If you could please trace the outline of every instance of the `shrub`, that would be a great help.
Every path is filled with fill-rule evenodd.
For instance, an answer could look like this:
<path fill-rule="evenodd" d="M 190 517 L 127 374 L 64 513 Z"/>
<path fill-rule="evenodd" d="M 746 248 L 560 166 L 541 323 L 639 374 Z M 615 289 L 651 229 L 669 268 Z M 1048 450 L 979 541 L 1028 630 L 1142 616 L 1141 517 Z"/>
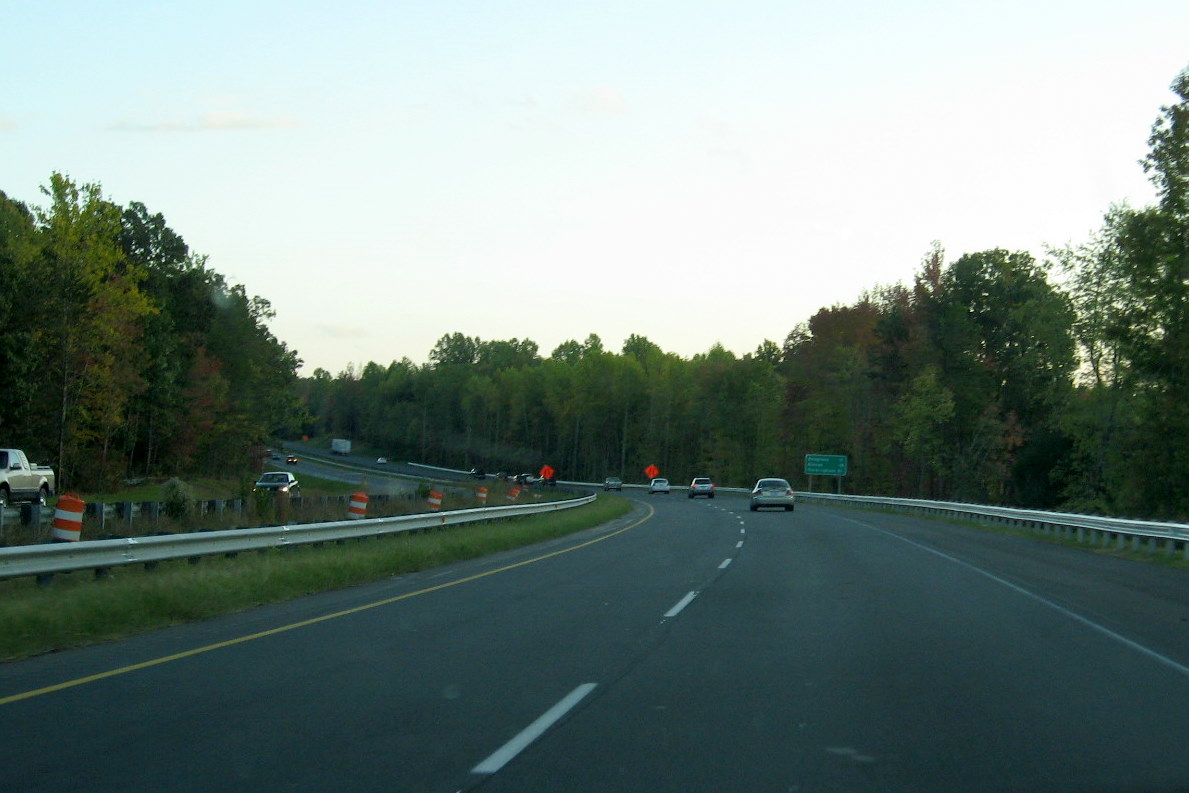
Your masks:
<path fill-rule="evenodd" d="M 162 487 L 162 502 L 165 513 L 171 518 L 178 519 L 185 517 L 189 514 L 193 503 L 193 491 L 187 483 L 175 477 L 168 480 Z"/>

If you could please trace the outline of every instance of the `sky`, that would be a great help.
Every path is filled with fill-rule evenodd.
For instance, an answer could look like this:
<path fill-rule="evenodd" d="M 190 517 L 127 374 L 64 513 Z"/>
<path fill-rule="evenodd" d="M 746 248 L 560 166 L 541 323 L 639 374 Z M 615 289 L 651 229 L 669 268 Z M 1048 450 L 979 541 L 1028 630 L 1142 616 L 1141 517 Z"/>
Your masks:
<path fill-rule="evenodd" d="M 1151 205 L 1155 192 L 1139 164 L 1160 108 L 1176 101 L 1168 85 L 1189 63 L 1189 4 L 1182 0 L 771 1 L 767 0 L 516 0 L 413 2 L 215 0 L 123 3 L 0 1 L 0 47 L 8 67 L 0 84 L 0 191 L 36 207 L 53 172 L 95 184 L 115 203 L 143 202 L 232 283 L 272 302 L 272 331 L 304 360 L 303 374 L 408 359 L 420 365 L 443 334 L 533 340 L 546 356 L 560 343 L 597 334 L 612 352 L 634 333 L 686 358 L 719 344 L 741 356 L 785 335 L 825 306 L 854 303 L 865 290 L 911 280 L 935 240 L 949 259 L 991 248 L 1033 252 L 1088 240 L 1112 204 Z"/>

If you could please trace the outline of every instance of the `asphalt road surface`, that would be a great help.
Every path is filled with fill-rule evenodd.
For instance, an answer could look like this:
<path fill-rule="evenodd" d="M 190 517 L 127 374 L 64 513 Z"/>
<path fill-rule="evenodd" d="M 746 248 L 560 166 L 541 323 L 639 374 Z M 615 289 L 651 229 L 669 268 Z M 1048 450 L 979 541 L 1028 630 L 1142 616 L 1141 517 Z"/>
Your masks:
<path fill-rule="evenodd" d="M 942 522 L 802 504 L 793 512 L 749 512 L 743 497 L 690 500 L 628 493 L 639 507 L 619 522 L 543 545 L 100 646 L 0 666 L 0 787 L 6 791 L 542 791 L 796 791 L 1070 791 L 1189 791 L 1189 577 L 1178 571 Z"/>

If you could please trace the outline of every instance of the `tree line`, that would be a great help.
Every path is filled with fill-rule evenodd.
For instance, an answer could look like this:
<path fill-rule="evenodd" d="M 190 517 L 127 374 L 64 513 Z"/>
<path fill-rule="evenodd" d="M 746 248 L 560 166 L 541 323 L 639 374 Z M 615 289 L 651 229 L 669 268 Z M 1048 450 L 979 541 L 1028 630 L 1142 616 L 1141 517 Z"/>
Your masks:
<path fill-rule="evenodd" d="M 726 485 L 748 485 L 761 475 L 800 477 L 805 453 L 848 455 L 847 491 L 1084 510 L 1142 517 L 1189 518 L 1189 68 L 1172 82 L 1178 102 L 1160 109 L 1142 165 L 1157 189 L 1155 206 L 1112 206 L 1092 239 L 1036 260 L 1028 253 L 991 248 L 949 260 L 939 244 L 926 253 L 911 284 L 875 287 L 850 304 L 825 307 L 778 342 L 767 340 L 740 357 L 718 346 L 688 359 L 666 352 L 642 335 L 630 336 L 619 351 L 607 351 L 597 335 L 565 342 L 545 356 L 531 339 L 485 340 L 456 333 L 441 337 L 422 366 L 408 360 L 298 378 L 298 355 L 269 332 L 270 304 L 229 283 L 157 215 L 136 201 L 123 208 L 104 198 L 99 187 L 52 174 L 42 207 L 31 207 L 0 193 L 0 425 L 5 441 L 57 466 L 63 487 L 104 488 L 130 476 L 218 472 L 245 467 L 270 437 L 346 436 L 398 457 L 450 465 L 533 471 L 547 462 L 564 478 L 640 480 L 649 463 L 677 482 L 705 474 Z"/>
<path fill-rule="evenodd" d="M 1189 518 L 1189 68 L 1171 84 L 1180 102 L 1161 108 L 1142 165 L 1156 187 L 1158 204 L 1140 209 L 1112 206 L 1101 229 L 1085 244 L 1052 250 L 1043 262 L 1026 253 L 993 248 L 949 260 L 938 243 L 924 257 L 912 284 L 873 288 L 852 304 L 823 308 L 779 343 L 765 339 L 753 353 L 737 356 L 719 346 L 688 360 L 662 350 L 644 336 L 632 335 L 618 352 L 607 351 L 597 335 L 565 342 L 544 357 L 532 340 L 486 340 L 457 333 L 441 337 L 422 366 L 408 360 L 346 369 L 336 376 L 321 368 L 300 382 L 299 392 L 312 417 L 306 432 L 355 438 L 395 456 L 453 465 L 532 470 L 547 462 L 563 477 L 594 481 L 611 474 L 639 481 L 650 462 L 677 481 L 708 474 L 724 485 L 750 485 L 758 476 L 785 475 L 800 482 L 805 453 L 846 454 L 850 459 L 847 491 L 1180 519 Z"/>
<path fill-rule="evenodd" d="M 306 418 L 294 391 L 300 359 L 269 331 L 270 303 L 225 280 L 156 214 L 137 201 L 123 208 L 104 198 L 98 184 L 79 184 L 56 172 L 42 191 L 48 205 L 34 208 L 0 193 L 0 422 L 5 444 L 25 449 L 33 458 L 57 465 L 60 488 L 101 489 L 132 476 L 247 470 L 252 454 L 271 436 L 292 432 Z"/>

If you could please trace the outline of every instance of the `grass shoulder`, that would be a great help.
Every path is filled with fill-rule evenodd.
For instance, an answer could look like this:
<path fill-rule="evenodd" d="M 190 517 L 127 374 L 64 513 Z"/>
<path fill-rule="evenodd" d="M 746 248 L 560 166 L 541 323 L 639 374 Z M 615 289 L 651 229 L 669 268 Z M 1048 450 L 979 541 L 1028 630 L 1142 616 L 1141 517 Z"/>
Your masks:
<path fill-rule="evenodd" d="M 111 578 L 96 581 L 89 572 L 58 576 L 52 588 L 37 589 L 28 578 L 0 582 L 0 660 L 8 660 L 115 639 L 171 625 L 200 620 L 257 606 L 382 579 L 532 544 L 600 525 L 630 512 L 631 504 L 624 498 L 602 494 L 594 503 L 570 510 L 456 526 L 427 533 L 390 535 L 342 545 L 310 546 L 242 555 L 230 560 L 213 556 L 193 565 L 185 561 L 163 563 L 153 571 L 134 567 L 117 569 Z"/>

